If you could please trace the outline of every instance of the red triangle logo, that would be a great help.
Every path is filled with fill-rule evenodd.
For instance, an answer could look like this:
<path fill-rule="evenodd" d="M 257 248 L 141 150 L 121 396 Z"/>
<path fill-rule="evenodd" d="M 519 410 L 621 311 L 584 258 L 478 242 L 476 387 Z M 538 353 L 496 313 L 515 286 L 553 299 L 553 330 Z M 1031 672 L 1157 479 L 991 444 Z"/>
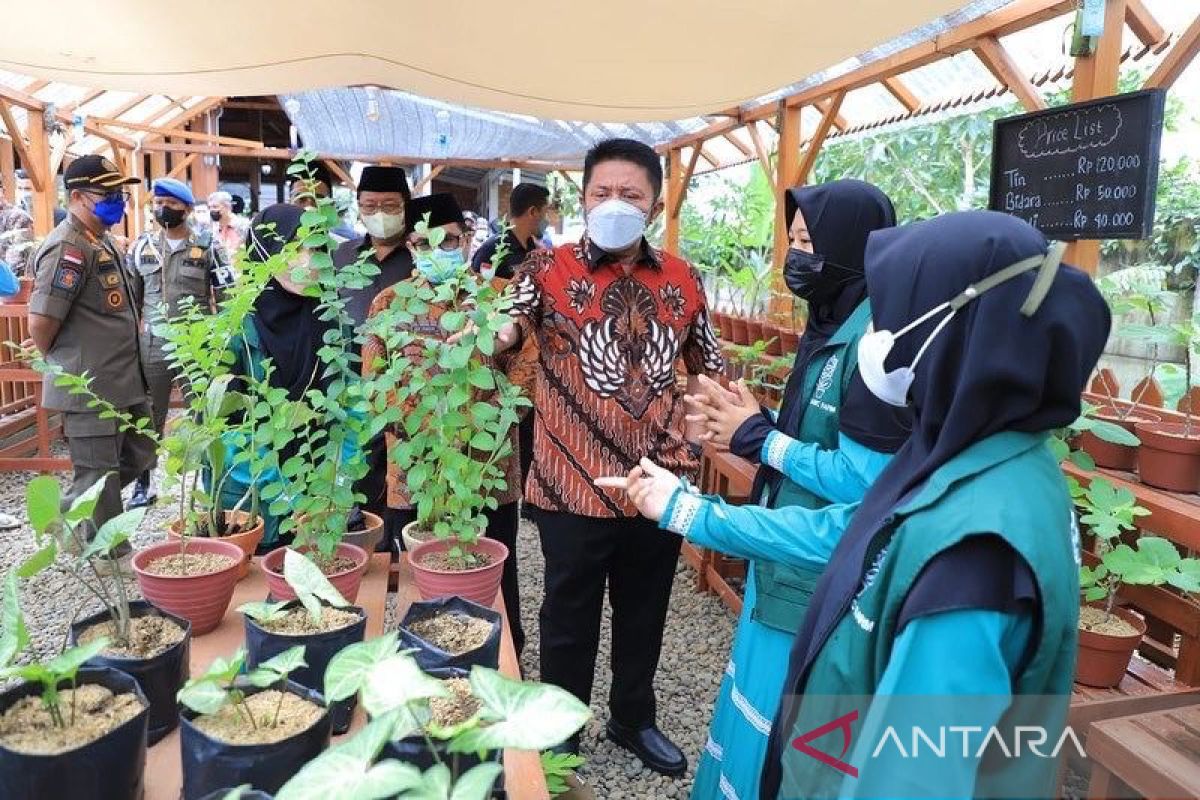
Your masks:
<path fill-rule="evenodd" d="M 792 741 L 793 748 L 854 778 L 858 777 L 858 769 L 842 760 L 848 752 L 852 739 L 851 724 L 858 720 L 859 714 L 856 709 L 848 713 L 803 734 Z M 840 755 L 836 757 L 816 749 L 808 743 L 835 730 L 842 731 L 843 745 Z"/>

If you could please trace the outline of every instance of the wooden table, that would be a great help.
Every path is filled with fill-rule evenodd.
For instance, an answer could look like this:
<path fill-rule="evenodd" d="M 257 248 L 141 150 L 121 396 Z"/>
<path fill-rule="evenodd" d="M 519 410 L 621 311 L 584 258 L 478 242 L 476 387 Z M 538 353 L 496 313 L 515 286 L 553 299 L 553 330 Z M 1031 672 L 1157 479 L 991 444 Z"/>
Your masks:
<path fill-rule="evenodd" d="M 1178 708 L 1094 722 L 1087 733 L 1086 752 L 1092 760 L 1092 774 L 1087 797 L 1095 799 L 1126 796 L 1125 787 L 1133 791 L 1134 796 L 1162 800 L 1200 797 L 1200 702 Z"/>
<path fill-rule="evenodd" d="M 268 593 L 264 576 L 256 558 L 249 574 L 238 584 L 226 615 L 216 630 L 192 640 L 190 654 L 192 675 L 201 674 L 216 656 L 228 656 L 245 642 L 242 616 L 235 610 L 241 603 L 265 599 Z M 179 800 L 182 784 L 179 733 L 177 729 L 148 750 L 145 800 Z M 509 800 L 543 800 L 549 796 L 541 769 L 539 753 L 509 750 L 504 754 L 505 786 Z M 371 566 L 364 578 L 355 603 L 367 611 L 366 637 L 371 638 L 384 633 L 389 562 L 389 554 L 381 553 L 373 556 Z M 406 560 L 401 564 L 397 603 L 397 619 L 402 618 L 411 603 L 419 597 Z M 504 625 L 500 653 L 500 671 L 507 676 L 516 678 L 520 675 L 517 658 L 508 629 Z M 352 733 L 364 724 L 365 716 L 360 705 L 350 728 Z M 502 599 L 498 596 L 495 606 L 503 615 Z M 343 737 L 334 737 L 335 744 Z"/>

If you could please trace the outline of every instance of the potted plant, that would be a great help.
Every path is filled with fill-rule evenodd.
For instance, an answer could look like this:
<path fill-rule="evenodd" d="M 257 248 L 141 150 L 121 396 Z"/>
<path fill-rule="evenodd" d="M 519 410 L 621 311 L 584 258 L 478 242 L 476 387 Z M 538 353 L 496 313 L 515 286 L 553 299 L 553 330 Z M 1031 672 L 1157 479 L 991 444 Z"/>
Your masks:
<path fill-rule="evenodd" d="M 552 685 L 515 681 L 485 667 L 473 667 L 467 679 L 470 692 L 454 692 L 444 682 L 422 672 L 410 654 L 396 651 L 397 641 L 394 633 L 347 648 L 331 662 L 325 677 L 326 693 L 333 699 L 357 692 L 373 723 L 384 723 L 383 731 L 377 731 L 376 755 L 388 744 L 416 738 L 425 746 L 419 755 L 409 748 L 392 749 L 408 758 L 434 764 L 422 774 L 422 780 L 445 781 L 440 785 L 467 784 L 473 788 L 462 797 L 486 798 L 502 768 L 497 762 L 485 762 L 455 776 L 448 762 L 454 754 L 502 752 L 505 748 L 543 750 L 559 744 L 585 724 L 590 715 L 586 706 L 567 692 Z M 469 714 L 452 725 L 439 725 L 434 718 L 433 703 L 444 703 L 453 710 L 466 697 L 470 697 Z M 315 772 L 306 776 L 307 767 L 292 781 L 299 786 L 302 781 L 318 782 Z M 407 775 L 420 774 L 411 763 Z M 294 796 L 280 792 L 281 800 Z"/>
<path fill-rule="evenodd" d="M 102 637 L 108 643 L 102 651 L 89 659 L 87 666 L 115 668 L 135 678 L 149 702 L 149 743 L 154 744 L 174 728 L 177 720 L 174 695 L 187 679 L 191 627 L 187 620 L 167 613 L 144 601 L 131 601 L 116 567 L 103 572 L 96 568 L 95 559 L 115 561 L 114 550 L 126 542 L 145 516 L 145 509 L 135 509 L 119 515 L 103 524 L 89 543 L 82 528 L 92 515 L 104 482 L 100 480 L 77 498 L 62 512 L 59 480 L 50 476 L 38 476 L 28 483 L 26 489 L 28 515 L 39 550 L 19 567 L 16 574 L 25 579 L 52 568 L 68 574 L 75 585 L 83 588 L 104 609 L 70 625 L 71 644 L 87 644 Z"/>
<path fill-rule="evenodd" d="M 330 738 L 330 718 L 321 694 L 288 680 L 289 674 L 305 665 L 305 648 L 298 644 L 242 675 L 246 651 L 239 649 L 230 659 L 216 658 L 202 677 L 191 679 L 179 693 L 179 703 L 186 708 L 181 712 L 181 747 L 184 797 L 200 797 L 216 789 L 244 783 L 266 792 L 276 791 L 302 766 L 326 748 Z"/>
<path fill-rule="evenodd" d="M 501 543 L 482 536 L 487 521 L 483 510 L 499 507 L 495 496 L 509 486 L 502 462 L 513 453 L 511 431 L 517 423 L 519 410 L 531 404 L 519 387 L 510 382 L 493 358 L 496 332 L 505 324 L 513 295 L 466 272 L 441 284 L 399 283 L 394 301 L 371 321 L 371 332 L 384 343 L 384 355 L 371 368 L 389 390 L 372 411 L 398 434 L 388 456 L 404 475 L 405 488 L 416 509 L 416 520 L 404 530 L 417 586 L 424 597 L 458 595 L 487 606 L 494 602 L 508 548 Z M 437 320 L 442 335 L 425 335 L 413 329 L 411 322 L 426 314 L 431 305 L 444 309 Z M 421 220 L 415 227 L 436 248 L 446 232 Z"/>
<path fill-rule="evenodd" d="M 289 549 L 284 557 L 284 577 L 298 599 L 280 602 L 259 601 L 244 604 L 238 608 L 244 617 L 248 667 L 252 670 L 296 645 L 303 645 L 306 664 L 296 669 L 290 678 L 298 684 L 320 692 L 325 668 L 335 654 L 350 644 L 363 641 L 367 616 L 363 609 L 349 604 L 312 561 Z M 349 727 L 355 705 L 352 699 L 330 704 L 331 723 L 334 734 L 344 733 Z"/>
<path fill-rule="evenodd" d="M 1124 676 L 1130 660 L 1146 630 L 1145 622 L 1129 610 L 1115 607 L 1121 585 L 1173 586 L 1187 592 L 1200 591 L 1200 559 L 1182 557 L 1170 541 L 1160 537 L 1141 535 L 1131 544 L 1121 540 L 1136 528 L 1135 518 L 1150 513 L 1136 504 L 1133 493 L 1126 489 L 1116 488 L 1107 480 L 1097 477 L 1075 499 L 1082 513 L 1080 521 L 1096 538 L 1096 564 L 1081 566 L 1080 581 L 1083 603 L 1079 623 L 1079 651 L 1076 680 L 1088 686 L 1109 687 L 1118 685 Z"/>
<path fill-rule="evenodd" d="M 51 659 L 14 666 L 13 662 L 31 641 L 20 608 L 16 571 L 10 571 L 6 580 L 0 622 L 0 682 L 15 678 L 24 681 L 0 694 L 0 782 L 5 800 L 43 800 L 57 796 L 77 800 L 139 800 L 142 794 L 147 738 L 148 703 L 133 678 L 112 668 L 82 668 L 85 663 L 103 651 L 110 643 L 104 636 L 68 649 Z"/>
<path fill-rule="evenodd" d="M 1083 468 L 1090 470 L 1100 467 L 1131 470 L 1137 463 L 1137 450 L 1140 440 L 1131 430 L 1139 422 L 1160 418 L 1156 415 L 1141 412 L 1133 413 L 1127 409 L 1119 409 L 1115 406 L 1101 408 L 1084 401 L 1081 415 L 1071 426 L 1074 446 L 1090 460 Z"/>
<path fill-rule="evenodd" d="M 411 604 L 400 624 L 399 631 L 400 642 L 404 649 L 413 651 L 418 666 L 427 671 L 446 667 L 469 668 L 475 665 L 497 668 L 499 663 L 499 646 L 501 631 L 501 615 L 492 609 L 459 597 L 446 597 Z"/>
<path fill-rule="evenodd" d="M 1137 423 L 1135 430 L 1142 444 L 1138 464 L 1139 477 L 1145 484 L 1170 491 L 1193 493 L 1200 491 L 1200 430 L 1193 424 L 1193 411 L 1190 401 L 1185 400 L 1182 410 L 1186 416 L 1184 422 L 1151 421 Z M 1160 325 L 1145 333 L 1157 343 L 1184 348 L 1184 396 L 1188 399 L 1193 377 L 1193 352 L 1200 340 L 1200 313 L 1186 321 Z"/>

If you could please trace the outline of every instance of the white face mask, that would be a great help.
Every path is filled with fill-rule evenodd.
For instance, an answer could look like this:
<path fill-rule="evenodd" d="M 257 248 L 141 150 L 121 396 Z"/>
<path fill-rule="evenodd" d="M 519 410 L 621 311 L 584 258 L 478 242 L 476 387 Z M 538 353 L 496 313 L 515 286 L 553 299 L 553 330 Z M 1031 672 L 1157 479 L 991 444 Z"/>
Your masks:
<path fill-rule="evenodd" d="M 648 216 L 640 209 L 625 201 L 614 198 L 599 204 L 586 214 L 586 223 L 589 240 L 604 250 L 610 252 L 619 252 L 631 246 L 643 236 Z"/>
<path fill-rule="evenodd" d="M 403 213 L 395 214 L 388 214 L 381 211 L 374 214 L 361 216 L 362 221 L 369 234 L 375 239 L 388 240 L 401 234 L 405 227 L 405 218 Z"/>
<path fill-rule="evenodd" d="M 893 406 L 905 408 L 908 404 L 908 394 L 915 377 L 915 368 L 933 341 L 947 326 L 958 310 L 990 289 L 1035 268 L 1039 268 L 1039 275 L 1020 309 L 1022 316 L 1031 317 L 1040 305 L 1050 287 L 1066 246 L 1059 243 L 1051 246 L 1046 254 L 1025 259 L 1002 269 L 967 288 L 954 298 L 937 306 L 894 333 L 887 330 L 875 330 L 872 323 L 858 343 L 858 370 L 867 389 L 880 400 Z M 885 367 L 886 360 L 896 340 L 946 309 L 950 309 L 918 350 L 911 364 L 888 371 Z"/>

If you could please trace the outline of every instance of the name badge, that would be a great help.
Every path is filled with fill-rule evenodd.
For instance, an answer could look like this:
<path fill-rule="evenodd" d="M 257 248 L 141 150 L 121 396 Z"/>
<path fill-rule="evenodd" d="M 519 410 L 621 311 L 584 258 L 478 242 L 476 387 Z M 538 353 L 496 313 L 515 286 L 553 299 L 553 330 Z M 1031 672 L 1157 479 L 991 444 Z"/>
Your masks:
<path fill-rule="evenodd" d="M 196 246 L 190 247 L 189 258 L 195 260 L 201 259 L 203 255 L 203 248 Z"/>

